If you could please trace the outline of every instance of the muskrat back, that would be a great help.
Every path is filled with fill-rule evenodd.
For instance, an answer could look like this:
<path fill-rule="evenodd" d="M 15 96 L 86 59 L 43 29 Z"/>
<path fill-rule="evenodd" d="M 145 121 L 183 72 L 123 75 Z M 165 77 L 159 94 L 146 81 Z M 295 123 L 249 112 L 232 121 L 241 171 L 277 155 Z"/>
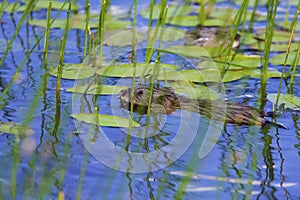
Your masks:
<path fill-rule="evenodd" d="M 227 123 L 251 125 L 263 125 L 267 124 L 271 122 L 264 118 L 266 116 L 264 112 L 260 112 L 256 109 L 252 107 L 247 105 L 234 102 L 218 100 L 212 100 L 199 98 L 195 99 L 191 99 L 187 97 L 180 95 L 176 94 L 173 89 L 168 87 L 160 88 L 153 88 L 152 96 L 150 95 L 151 91 L 149 87 L 143 85 L 135 87 L 133 94 L 133 111 L 142 114 L 148 113 L 147 112 L 148 105 L 151 99 L 150 107 L 152 112 L 156 113 L 169 114 L 173 113 L 177 109 L 182 109 L 193 112 L 196 112 L 209 118 L 215 120 L 224 121 Z M 129 109 L 132 102 L 131 97 L 132 89 L 128 88 L 120 92 L 120 99 L 123 107 Z M 285 128 L 283 125 L 277 125 L 280 127 Z"/>

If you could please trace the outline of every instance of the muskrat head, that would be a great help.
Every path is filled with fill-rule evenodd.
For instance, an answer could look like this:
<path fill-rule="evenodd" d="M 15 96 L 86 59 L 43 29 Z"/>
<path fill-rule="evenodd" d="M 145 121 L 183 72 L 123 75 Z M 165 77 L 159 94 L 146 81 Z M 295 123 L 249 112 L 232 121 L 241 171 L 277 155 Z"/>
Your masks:
<path fill-rule="evenodd" d="M 174 91 L 170 88 L 169 87 L 165 87 L 163 88 L 153 88 L 153 90 L 151 102 L 151 108 L 154 113 L 165 113 L 169 114 L 180 107 L 180 101 L 183 100 L 187 100 L 183 97 L 179 98 L 180 96 L 176 95 Z M 133 110 L 136 112 L 143 113 L 147 111 L 147 108 L 149 104 L 150 98 L 150 90 L 151 89 L 146 86 L 137 86 L 139 87 L 135 87 L 133 95 L 134 95 L 133 102 L 131 97 L 132 89 L 130 88 L 121 91 L 120 94 L 120 98 L 122 106 L 128 109 L 129 105 L 133 104 Z"/>
<path fill-rule="evenodd" d="M 134 94 L 133 104 L 141 105 L 146 106 L 147 106 L 150 98 L 150 90 L 148 87 L 144 86 L 137 86 L 139 87 L 135 87 L 133 96 Z M 126 104 L 132 103 L 131 100 L 132 100 L 131 97 L 132 89 L 130 88 L 126 89 L 121 91 L 119 97 L 120 95 L 120 101 L 121 99 L 122 103 L 128 103 Z"/>

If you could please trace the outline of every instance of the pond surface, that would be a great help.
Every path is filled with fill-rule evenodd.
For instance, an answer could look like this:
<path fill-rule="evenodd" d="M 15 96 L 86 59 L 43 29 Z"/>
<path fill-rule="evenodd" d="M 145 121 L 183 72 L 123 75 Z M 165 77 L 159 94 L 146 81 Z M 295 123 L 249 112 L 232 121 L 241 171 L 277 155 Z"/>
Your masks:
<path fill-rule="evenodd" d="M 26 54 L 34 45 L 45 29 L 25 22 L 21 28 L 6 56 L 5 50 L 22 16 L 22 12 L 15 12 L 11 15 L 4 11 L 0 23 L 0 56 L 5 58 L 0 70 L 0 87 L 1 95 L 10 84 L 9 90 L 0 100 L 0 121 L 6 123 L 23 124 L 26 135 L 9 134 L 10 131 L 0 131 L 0 199 L 54 199 L 58 198 L 73 199 L 238 199 L 300 199 L 300 175 L 298 171 L 300 164 L 300 136 L 299 109 L 286 109 L 276 117 L 276 122 L 283 124 L 290 129 L 285 129 L 272 126 L 223 125 L 209 120 L 198 114 L 178 110 L 171 115 L 154 115 L 150 117 L 150 127 L 135 129 L 130 133 L 135 136 L 128 140 L 128 128 L 108 126 L 99 127 L 78 121 L 70 116 L 83 110 L 94 111 L 94 106 L 99 106 L 99 114 L 112 114 L 129 119 L 129 112 L 120 106 L 117 94 L 97 96 L 96 105 L 93 100 L 94 96 L 88 94 L 83 101 L 83 95 L 68 92 L 66 88 L 71 88 L 84 82 L 90 83 L 91 79 L 82 79 L 78 80 L 62 79 L 60 90 L 56 91 L 57 77 L 52 75 L 44 64 L 43 38 L 27 58 Z M 264 110 L 270 112 L 273 108 L 273 102 L 261 100 L 262 91 L 260 78 L 249 75 L 224 83 L 224 91 L 226 99 L 260 108 L 261 103 L 265 101 Z M 84 48 L 85 30 L 71 29 L 68 33 L 64 62 L 76 64 L 85 63 L 83 54 Z M 130 46 L 122 47 L 105 45 L 104 52 L 104 62 L 121 64 L 128 63 L 128 54 L 132 51 Z M 64 33 L 62 29 L 51 29 L 48 63 L 49 67 L 57 66 L 59 56 L 60 40 Z M 161 55 L 161 63 L 176 65 L 181 69 L 197 69 L 198 58 L 189 58 L 185 60 L 181 57 L 166 53 Z M 108 85 L 131 86 L 132 77 L 108 77 L 100 81 Z M 132 1 L 114 1 L 110 4 L 114 11 L 128 14 Z M 296 10 L 296 6 L 281 3 L 278 10 L 278 20 L 282 21 L 288 7 L 291 21 Z M 280 77 L 267 79 L 266 94 L 277 93 L 280 83 Z M 136 154 L 116 153 L 104 148 L 107 138 L 114 147 L 136 153 L 141 152 L 142 156 Z M 293 89 L 295 96 L 300 97 L 300 88 L 299 69 L 297 69 Z M 46 9 L 39 9 L 30 14 L 35 19 L 46 19 Z M 147 19 L 138 14 L 137 28 L 147 27 L 148 23 Z M 101 7 L 100 1 L 91 1 L 91 10 L 98 14 Z M 215 6 L 239 8 L 239 4 L 222 1 Z M 133 119 L 144 125 L 147 121 L 146 117 L 133 113 Z M 253 54 L 263 56 L 263 51 L 245 49 L 240 53 Z M 145 60 L 145 48 L 140 48 L 137 59 L 140 63 Z M 184 44 L 184 39 L 179 39 L 174 41 L 163 43 L 167 46 Z M 280 93 L 285 94 L 290 91 L 290 85 L 284 82 Z M 148 6 L 149 1 L 139 1 L 138 12 Z M 84 13 L 85 0 L 77 1 L 80 13 Z M 283 66 L 270 63 L 268 67 L 281 72 Z M 167 25 L 169 27 L 175 27 L 185 31 L 193 29 L 193 27 Z M 265 21 L 255 22 L 255 27 L 265 27 Z M 259 12 L 266 14 L 266 6 L 259 6 Z M 165 147 L 167 148 L 154 155 L 149 153 Z M 216 85 L 212 83 L 209 88 L 215 91 Z M 272 52 L 270 56 L 275 56 L 281 52 Z M 65 10 L 59 17 L 66 17 Z M 145 163 L 148 158 L 154 163 Z M 52 16 L 56 14 L 58 10 L 54 10 Z M 91 130 L 93 139 L 89 139 Z M 157 54 L 153 54 L 153 62 Z M 148 139 L 147 134 L 153 134 Z M 173 142 L 173 147 L 167 146 Z M 128 15 L 124 20 L 129 21 Z M 162 80 L 161 85 L 167 84 Z"/>

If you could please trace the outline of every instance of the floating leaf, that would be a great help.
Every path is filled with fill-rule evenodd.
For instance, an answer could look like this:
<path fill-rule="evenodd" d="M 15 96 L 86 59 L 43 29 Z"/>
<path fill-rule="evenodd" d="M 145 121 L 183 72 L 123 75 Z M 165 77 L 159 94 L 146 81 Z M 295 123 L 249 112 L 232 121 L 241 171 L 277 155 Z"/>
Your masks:
<path fill-rule="evenodd" d="M 166 22 L 169 24 L 177 26 L 185 26 L 189 27 L 187 26 L 193 27 L 198 25 L 199 23 L 199 18 L 196 16 L 176 16 L 178 17 L 174 17 L 166 19 Z"/>
<path fill-rule="evenodd" d="M 239 33 L 241 36 L 240 40 L 240 44 L 248 45 L 252 44 L 256 44 L 258 42 L 257 39 L 254 38 L 253 34 L 245 33 Z"/>
<path fill-rule="evenodd" d="M 237 66 L 237 67 L 250 68 L 259 68 L 257 67 L 261 66 L 261 57 L 257 55 L 250 55 L 240 54 L 237 54 L 230 56 L 228 61 L 230 65 Z M 223 62 L 225 61 L 225 57 L 224 56 L 222 57 L 218 57 L 214 59 L 214 61 L 218 61 Z"/>
<path fill-rule="evenodd" d="M 62 78 L 67 79 L 84 79 L 93 76 L 95 73 L 95 69 L 92 67 L 86 64 L 64 64 L 63 67 Z M 57 66 L 51 68 L 50 71 L 50 73 L 55 76 L 57 76 Z"/>
<path fill-rule="evenodd" d="M 24 12 L 26 8 L 26 5 L 21 5 L 18 3 L 6 3 L 5 8 L 4 6 L 4 11 L 9 13 L 20 12 Z M 69 6 L 69 3 L 65 3 L 57 1 L 52 1 L 52 9 L 57 10 L 68 10 Z M 49 1 L 37 1 L 34 6 L 33 10 L 36 11 L 42 9 L 47 9 L 48 7 Z M 72 10 L 78 10 L 78 6 L 74 4 L 71 7 Z M 3 3 L 0 3 L 0 7 L 1 7 Z M 22 1 L 25 3 L 26 3 L 26 1 Z"/>
<path fill-rule="evenodd" d="M 98 73 L 98 74 L 103 76 L 118 77 L 132 77 L 133 75 L 133 64 L 122 64 L 120 65 L 112 65 L 102 68 L 96 72 Z M 153 72 L 155 64 L 152 64 L 138 63 L 136 69 L 136 76 L 140 76 L 145 75 L 145 76 L 154 74 L 153 73 Z M 179 67 L 174 65 L 168 64 L 159 64 L 159 67 L 161 72 L 165 71 L 169 71 L 173 69 L 177 69 Z M 142 73 L 145 72 L 145 74 Z"/>
<path fill-rule="evenodd" d="M 175 5 L 173 6 L 169 6 L 168 9 L 167 18 L 177 16 L 184 16 L 191 12 L 192 10 L 192 8 L 190 6 L 186 5 L 181 5 L 175 6 Z M 158 19 L 161 11 L 161 5 L 154 5 L 153 8 L 152 19 Z M 147 9 L 142 10 L 140 14 L 145 18 L 147 18 L 148 20 L 150 13 L 150 8 L 145 8 Z"/>
<path fill-rule="evenodd" d="M 270 51 L 275 52 L 286 52 L 288 48 L 288 43 L 272 43 L 271 46 Z M 250 48 L 256 50 L 264 51 L 265 42 L 263 41 L 259 41 L 261 42 L 257 42 L 253 44 L 252 44 Z M 293 51 L 298 49 L 298 44 L 296 43 L 292 43 L 290 46 L 290 51 Z"/>
<path fill-rule="evenodd" d="M 192 83 L 188 81 L 178 81 L 170 83 L 170 87 L 172 87 L 176 93 L 183 95 L 187 95 L 189 98 L 194 99 L 198 98 L 207 99 L 217 99 L 220 97 L 219 93 L 216 92 L 210 89 L 209 87 L 201 85 L 197 85 Z"/>
<path fill-rule="evenodd" d="M 295 96 L 291 94 L 280 94 L 279 101 L 279 105 L 281 104 L 285 104 L 284 107 L 287 108 L 296 109 L 300 107 L 300 98 Z M 273 104 L 276 104 L 277 94 L 278 93 L 273 93 L 275 94 L 268 94 L 267 97 Z"/>
<path fill-rule="evenodd" d="M 214 57 L 222 55 L 223 52 L 224 54 L 224 49 L 223 49 L 219 47 L 210 47 L 192 46 L 172 46 L 162 50 L 164 51 L 178 55 L 180 55 L 186 57 L 196 58 L 203 59 L 210 59 L 210 57 Z M 230 53 L 234 54 L 234 50 Z"/>
<path fill-rule="evenodd" d="M 294 25 L 290 22 L 282 21 L 284 22 L 280 22 L 278 23 L 279 25 L 280 26 L 287 30 L 292 30 L 292 25 Z M 297 23 L 295 29 L 296 31 L 300 31 L 300 27 L 299 23 Z"/>
<path fill-rule="evenodd" d="M 238 10 L 239 9 L 229 8 L 216 8 L 218 9 L 214 9 L 209 15 L 210 18 L 220 19 L 224 21 L 231 22 L 229 23 L 233 22 L 234 19 L 237 14 Z M 261 20 L 265 20 L 267 19 L 263 16 L 256 13 L 255 16 L 255 21 Z M 247 15 L 246 20 L 250 20 L 252 13 L 248 12 L 245 12 L 243 13 Z"/>
<path fill-rule="evenodd" d="M 106 95 L 110 95 L 119 94 L 121 90 L 126 89 L 128 88 L 125 86 L 120 86 L 102 85 L 98 85 L 92 84 L 94 85 L 79 85 L 72 88 L 68 88 L 67 91 L 69 92 L 78 93 L 82 93 L 91 94 Z"/>
<path fill-rule="evenodd" d="M 72 29 L 78 29 L 85 30 L 86 26 L 86 15 L 81 14 L 77 14 L 70 17 L 69 24 L 69 28 Z M 130 25 L 130 22 L 128 21 L 113 19 L 112 16 L 108 15 L 106 20 L 105 23 L 105 28 L 108 29 L 121 29 L 126 27 Z M 66 26 L 66 19 L 56 19 L 51 26 L 51 28 L 59 28 L 64 29 Z M 31 20 L 30 19 L 29 24 L 46 28 L 47 24 L 47 20 Z M 97 20 L 93 20 L 96 16 L 94 15 L 89 23 L 89 27 L 92 28 L 97 28 L 99 24 Z"/>
<path fill-rule="evenodd" d="M 275 43 L 288 43 L 290 39 L 291 33 L 290 31 L 285 31 L 277 30 L 273 32 L 272 42 Z M 259 29 L 261 30 L 257 30 L 257 35 L 256 33 L 255 37 L 261 40 L 265 40 L 265 38 L 266 30 L 264 29 Z M 293 37 L 293 41 L 299 41 L 300 39 L 300 35 L 295 32 L 294 36 Z"/>
<path fill-rule="evenodd" d="M 191 69 L 192 70 L 175 71 L 171 71 L 164 74 L 160 74 L 157 78 L 159 80 L 164 80 L 183 81 L 189 81 L 198 83 L 213 82 L 218 82 L 220 78 L 220 72 L 219 70 L 211 69 L 197 70 Z M 243 70 L 227 70 L 222 80 L 222 82 L 229 82 L 233 81 L 238 80 L 246 76 L 249 76 L 253 78 L 260 78 L 261 76 L 261 70 L 259 69 L 247 69 Z M 268 78 L 280 77 L 281 75 L 282 74 L 278 71 L 273 70 L 269 70 L 268 73 Z"/>
<path fill-rule="evenodd" d="M 274 65 L 284 65 L 284 62 L 286 57 L 286 53 L 281 53 L 283 54 L 278 54 L 273 57 L 270 59 L 270 63 Z M 296 60 L 296 58 L 297 52 L 290 52 L 287 60 L 286 65 L 294 65 L 294 64 Z M 300 58 L 299 56 L 297 65 L 300 65 Z"/>
<path fill-rule="evenodd" d="M 178 16 L 170 18 L 167 18 L 166 21 L 169 24 L 177 26 L 194 27 L 198 25 L 199 25 L 199 20 L 198 16 L 192 16 L 188 15 L 186 16 Z M 226 26 L 231 24 L 233 22 L 231 21 L 225 20 L 224 18 L 222 19 L 206 19 L 203 25 L 208 26 Z"/>
<path fill-rule="evenodd" d="M 159 29 L 158 35 L 159 35 L 162 33 L 159 31 L 163 31 L 162 34 L 162 41 L 167 41 L 167 42 L 171 41 L 175 41 L 181 39 L 185 37 L 185 31 L 179 29 L 171 28 L 168 28 L 164 29 Z M 153 28 L 151 31 L 152 36 L 151 34 L 152 37 L 154 33 L 154 32 Z"/>
<path fill-rule="evenodd" d="M 186 81 L 190 81 L 199 83 L 210 82 L 214 82 L 218 81 L 218 77 L 220 76 L 218 70 L 196 70 L 190 69 L 192 70 L 174 71 L 172 71 L 161 74 L 156 78 L 159 80 L 167 80 Z"/>
<path fill-rule="evenodd" d="M 118 127 L 123 127 L 128 128 L 129 126 L 129 118 L 125 118 L 117 116 L 102 114 L 84 113 L 77 113 L 79 114 L 74 114 L 71 116 L 77 120 L 82 121 L 86 123 L 93 124 L 101 126 Z M 132 121 L 132 127 L 140 127 L 139 123 L 135 121 Z"/>
<path fill-rule="evenodd" d="M 64 10 L 68 10 L 69 8 L 69 3 L 67 3 L 56 1 L 52 1 L 52 9 L 56 10 L 60 10 L 60 9 Z M 42 0 L 38 1 L 35 5 L 35 9 L 47 9 L 48 7 L 49 1 L 43 1 Z M 78 10 L 78 6 L 76 4 L 72 3 L 71 8 L 73 10 Z"/>
<path fill-rule="evenodd" d="M 29 135 L 33 134 L 33 130 L 29 127 L 21 124 L 18 124 L 10 122 L 0 122 L 0 135 L 4 133 L 19 135 Z"/>
<path fill-rule="evenodd" d="M 117 30 L 113 30 L 115 31 L 107 31 L 106 33 L 105 31 L 103 44 L 110 46 L 118 46 L 122 47 L 132 45 L 132 38 L 133 36 L 132 31 L 134 30 L 127 30 L 123 31 Z M 135 39 L 137 43 L 141 42 L 146 39 L 143 33 L 137 31 Z"/>

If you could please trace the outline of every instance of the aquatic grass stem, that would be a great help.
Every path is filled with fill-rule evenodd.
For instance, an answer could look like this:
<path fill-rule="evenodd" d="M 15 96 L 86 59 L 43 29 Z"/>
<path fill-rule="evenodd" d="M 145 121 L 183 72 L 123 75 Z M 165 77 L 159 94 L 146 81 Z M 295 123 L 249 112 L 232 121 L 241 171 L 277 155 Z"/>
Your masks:
<path fill-rule="evenodd" d="M 34 6 L 35 0 L 30 0 L 28 1 L 27 2 L 26 7 L 24 11 L 16 28 L 13 35 L 6 48 L 6 49 L 2 55 L 2 57 L 0 61 L 0 65 L 1 67 L 7 55 L 9 50 L 11 50 L 12 46 L 12 45 L 22 26 L 25 20 L 29 14 L 32 10 Z"/>
<path fill-rule="evenodd" d="M 136 64 L 137 66 L 136 57 L 136 49 L 137 45 L 136 36 L 137 10 L 138 0 L 134 0 L 134 14 L 133 19 L 132 38 L 132 42 L 131 40 L 132 46 L 132 52 L 131 61 L 133 64 L 133 74 L 131 88 L 132 88 L 130 96 L 131 100 L 131 102 L 134 102 L 134 91 L 136 79 Z M 129 133 L 131 132 L 132 131 L 133 117 L 133 109 L 134 103 L 130 104 L 130 112 L 129 129 Z M 128 136 L 127 141 L 130 141 L 130 133 Z M 129 146 L 129 142 L 127 142 L 127 145 L 125 146 Z"/>
<path fill-rule="evenodd" d="M 246 7 L 247 9 L 246 5 L 248 5 L 249 0 L 244 0 L 241 6 L 234 19 L 233 23 L 230 28 L 229 35 L 231 38 L 230 37 L 230 42 L 227 49 L 226 48 L 225 56 L 226 54 L 225 59 L 223 62 L 224 63 L 220 71 L 220 75 L 219 82 L 222 82 L 222 80 L 226 72 L 229 67 L 228 63 L 232 49 L 233 44 L 237 33 L 238 31 L 239 25 L 240 25 L 243 14 L 247 12 Z M 232 28 L 234 27 L 234 29 Z M 232 30 L 233 29 L 233 32 Z"/>
<path fill-rule="evenodd" d="M 159 19 L 157 22 L 156 27 L 154 30 L 153 36 L 151 38 L 151 36 L 153 29 L 150 27 L 148 27 L 148 32 L 147 45 L 146 56 L 145 63 L 150 63 L 154 50 L 154 46 L 158 36 L 159 31 L 161 30 L 160 26 L 161 26 L 162 19 L 164 18 L 164 14 L 166 6 L 166 0 L 162 0 L 160 13 L 159 15 Z M 142 79 L 143 78 L 145 73 L 147 69 L 148 68 L 144 68 L 139 79 L 139 84 L 141 83 Z M 151 93 L 150 95 L 152 95 Z"/>
<path fill-rule="evenodd" d="M 0 13 L 0 19 L 2 19 L 3 12 L 7 3 L 6 0 L 3 0 L 2 4 L 1 2 Z"/>
<path fill-rule="evenodd" d="M 108 0 L 102 0 L 101 9 L 99 17 L 98 33 L 99 45 L 98 62 L 98 67 L 102 67 L 103 47 L 104 33 L 104 27 L 105 17 L 107 9 L 107 5 L 108 5 L 110 1 Z"/>
<path fill-rule="evenodd" d="M 296 55 L 295 62 L 294 60 L 293 68 L 290 80 L 291 91 L 289 92 L 292 94 L 294 93 L 293 88 L 295 75 L 296 73 L 296 69 L 298 65 L 296 64 L 299 62 L 300 48 L 300 43 L 298 43 L 298 49 Z"/>
<path fill-rule="evenodd" d="M 291 29 L 293 34 L 294 34 L 297 23 L 300 10 L 300 0 L 298 6 L 298 7 L 293 20 L 290 28 Z M 293 72 L 294 70 L 294 64 L 292 67 L 291 65 L 286 73 L 286 75 L 287 77 L 290 73 L 293 67 Z M 299 47 L 300 43 L 298 43 L 298 50 L 299 52 Z M 297 58 L 299 55 L 299 53 L 297 53 L 296 56 Z M 294 63 L 297 65 L 297 62 Z"/>
<path fill-rule="evenodd" d="M 268 77 L 268 70 L 269 58 L 271 47 L 273 35 L 274 28 L 278 4 L 278 0 L 272 0 L 268 2 L 268 11 L 266 25 L 265 43 L 264 50 L 263 63 L 262 67 L 261 78 L 261 89 L 260 87 L 261 93 L 261 99 L 260 108 L 262 111 L 266 102 L 266 88 Z"/>
<path fill-rule="evenodd" d="M 253 30 L 253 28 L 255 17 L 258 4 L 258 0 L 255 0 L 254 3 L 254 4 L 251 16 L 249 23 L 249 31 L 252 32 Z"/>
<path fill-rule="evenodd" d="M 1 95 L 0 96 L 0 101 L 2 101 L 4 97 L 7 93 L 9 89 L 13 83 L 16 79 L 21 70 L 27 61 L 31 54 L 38 45 L 39 44 L 41 40 L 44 36 L 47 30 L 43 32 L 39 38 L 38 37 L 35 43 L 29 51 L 28 50 L 25 57 L 21 62 L 21 63 L 16 70 L 16 71 L 13 76 L 4 89 Z M 51 27 L 51 26 L 54 22 L 62 10 L 62 9 L 66 3 L 67 2 L 65 2 L 52 20 L 49 27 Z"/>
<path fill-rule="evenodd" d="M 86 59 L 88 48 L 89 44 L 88 43 L 88 37 L 90 32 L 89 28 L 90 12 L 90 0 L 86 0 L 85 8 L 86 18 L 85 24 L 86 22 L 85 31 L 84 46 L 84 51 L 83 58 Z"/>
<path fill-rule="evenodd" d="M 50 29 L 51 12 L 52 8 L 52 0 L 49 0 L 47 12 L 47 22 L 45 34 L 44 43 L 44 64 L 47 71 L 48 55 L 49 45 Z"/>

